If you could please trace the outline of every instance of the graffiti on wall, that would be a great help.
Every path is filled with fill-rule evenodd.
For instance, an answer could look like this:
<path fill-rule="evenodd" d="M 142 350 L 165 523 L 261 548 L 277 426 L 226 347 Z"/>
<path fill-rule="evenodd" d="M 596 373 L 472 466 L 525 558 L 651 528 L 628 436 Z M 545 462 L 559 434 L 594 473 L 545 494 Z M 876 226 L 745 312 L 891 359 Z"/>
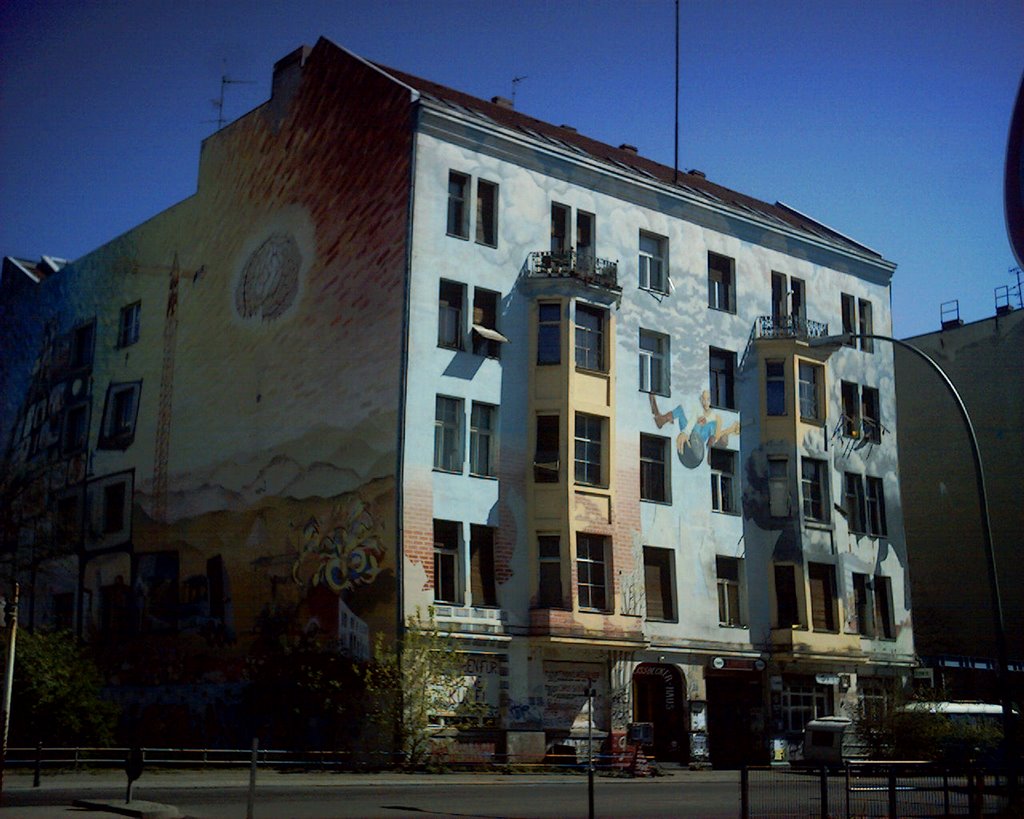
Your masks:
<path fill-rule="evenodd" d="M 741 424 L 738 420 L 726 425 L 719 414 L 712 408 L 709 390 L 703 390 L 699 396 L 699 405 L 691 423 L 681 403 L 665 413 L 658 409 L 656 396 L 653 392 L 649 394 L 652 415 L 656 425 L 659 429 L 673 422 L 677 424 L 679 432 L 676 437 L 676 449 L 680 462 L 689 469 L 694 469 L 704 461 L 707 448 L 713 446 L 727 446 L 731 435 L 739 434 Z"/>

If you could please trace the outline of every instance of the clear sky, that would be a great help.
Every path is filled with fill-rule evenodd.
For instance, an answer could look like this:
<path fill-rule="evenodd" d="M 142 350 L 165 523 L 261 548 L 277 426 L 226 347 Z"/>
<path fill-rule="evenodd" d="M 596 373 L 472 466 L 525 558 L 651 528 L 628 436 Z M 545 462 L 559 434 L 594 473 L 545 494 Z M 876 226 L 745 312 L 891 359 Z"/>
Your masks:
<path fill-rule="evenodd" d="M 511 96 L 516 76 L 516 109 L 616 145 L 628 141 L 652 159 L 673 164 L 674 0 L 475 0 L 340 0 L 336 2 L 207 0 L 5 0 L 0 15 L 0 255 L 78 257 L 194 192 L 200 142 L 214 130 L 221 75 L 250 82 L 226 87 L 224 115 L 234 119 L 268 98 L 273 61 L 322 35 L 360 55 L 481 97 Z M 681 0 L 681 167 L 702 169 L 713 181 L 771 202 L 779 200 L 866 244 L 898 264 L 893 289 L 894 332 L 901 337 L 939 329 L 940 302 L 959 298 L 961 318 L 969 322 L 994 314 L 993 288 L 1013 283 L 1009 270 L 1014 267 L 1003 216 L 1002 174 L 1010 115 L 1024 66 L 1024 0 L 816 0 Z"/>

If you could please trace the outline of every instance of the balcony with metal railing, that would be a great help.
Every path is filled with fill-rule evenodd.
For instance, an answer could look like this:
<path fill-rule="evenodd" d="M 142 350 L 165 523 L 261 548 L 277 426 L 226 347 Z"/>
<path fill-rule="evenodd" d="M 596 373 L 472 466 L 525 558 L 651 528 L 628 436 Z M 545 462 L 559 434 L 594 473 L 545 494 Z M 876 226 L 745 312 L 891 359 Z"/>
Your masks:
<path fill-rule="evenodd" d="M 617 292 L 622 292 L 617 282 L 617 261 L 598 258 L 589 254 L 581 254 L 574 250 L 562 250 L 560 251 L 539 251 L 529 253 L 526 266 L 526 278 L 572 278 L 586 284 Z"/>
<path fill-rule="evenodd" d="M 755 321 L 753 334 L 755 339 L 794 339 L 806 341 L 811 338 L 823 337 L 828 335 L 828 327 L 827 323 L 818 322 L 795 315 L 782 315 L 778 316 L 759 316 Z"/>

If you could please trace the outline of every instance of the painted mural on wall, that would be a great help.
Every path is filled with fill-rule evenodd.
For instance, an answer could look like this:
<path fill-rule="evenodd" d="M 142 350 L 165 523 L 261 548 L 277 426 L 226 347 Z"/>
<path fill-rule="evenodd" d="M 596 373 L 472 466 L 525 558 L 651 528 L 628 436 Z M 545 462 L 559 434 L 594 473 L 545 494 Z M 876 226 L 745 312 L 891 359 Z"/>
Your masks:
<path fill-rule="evenodd" d="M 698 408 L 692 409 L 695 414 L 691 422 L 681 404 L 666 412 L 661 412 L 658 407 L 656 397 L 653 392 L 649 394 L 652 414 L 658 429 L 675 421 L 679 431 L 676 437 L 676 449 L 679 460 L 685 467 L 693 469 L 699 466 L 705 459 L 706 450 L 712 446 L 727 446 L 731 435 L 739 434 L 741 424 L 738 420 L 728 424 L 724 423 L 719 413 L 712 408 L 709 390 L 703 390 L 699 396 Z"/>

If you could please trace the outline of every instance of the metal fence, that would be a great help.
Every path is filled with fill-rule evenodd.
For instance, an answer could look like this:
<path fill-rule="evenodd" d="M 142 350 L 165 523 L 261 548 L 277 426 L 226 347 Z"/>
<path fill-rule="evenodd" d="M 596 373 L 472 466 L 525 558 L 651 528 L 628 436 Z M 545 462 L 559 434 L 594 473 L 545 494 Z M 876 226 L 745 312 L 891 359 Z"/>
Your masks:
<path fill-rule="evenodd" d="M 927 763 L 851 762 L 842 770 L 782 768 L 744 768 L 741 778 L 742 819 L 761 819 L 765 817 L 819 817 L 826 819 L 873 817 L 930 817 L 1008 815 L 1007 778 L 976 770 L 951 770 Z"/>

